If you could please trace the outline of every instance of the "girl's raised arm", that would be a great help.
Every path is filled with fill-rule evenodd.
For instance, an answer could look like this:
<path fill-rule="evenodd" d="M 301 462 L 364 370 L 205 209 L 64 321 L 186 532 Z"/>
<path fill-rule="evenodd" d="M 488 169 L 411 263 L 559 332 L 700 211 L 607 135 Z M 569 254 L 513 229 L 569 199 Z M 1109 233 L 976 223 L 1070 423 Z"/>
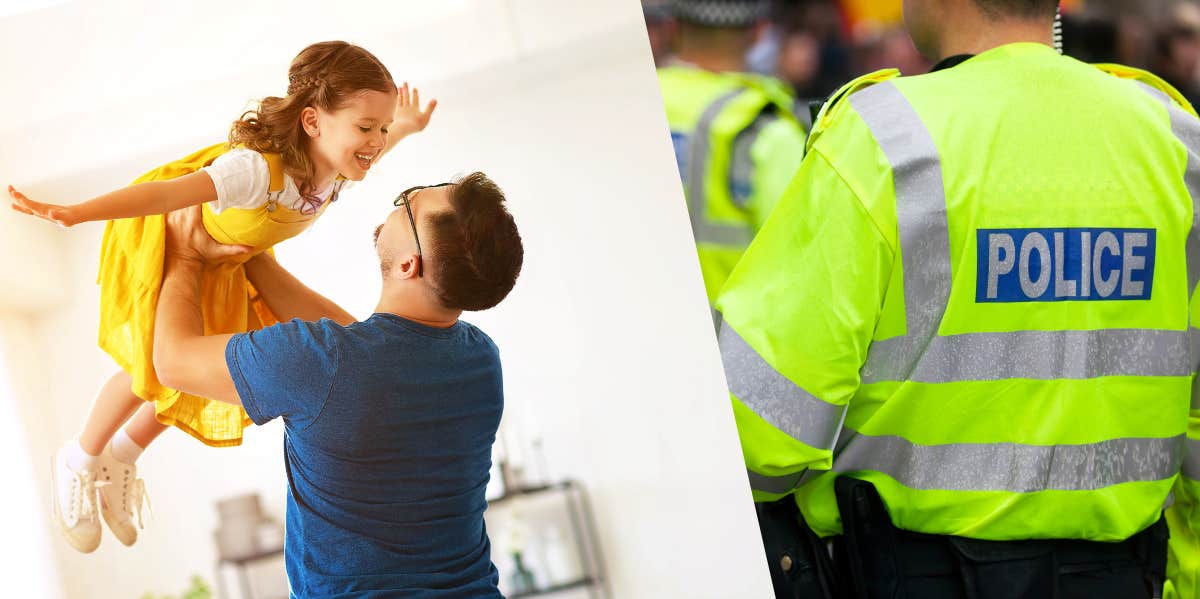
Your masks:
<path fill-rule="evenodd" d="M 404 82 L 402 86 L 397 86 L 397 105 L 393 122 L 388 133 L 388 141 L 380 156 L 385 155 L 403 139 L 412 134 L 422 131 L 426 128 L 437 105 L 437 99 L 431 99 L 423 110 L 420 105 L 419 90 L 414 87 L 410 88 L 408 83 Z"/>
<path fill-rule="evenodd" d="M 174 179 L 144 182 L 119 189 L 79 204 L 67 206 L 38 202 L 30 199 L 10 185 L 8 189 L 11 209 L 50 221 L 64 227 L 68 227 L 85 222 L 163 214 L 182 208 L 217 199 L 216 188 L 210 176 L 205 171 L 198 171 Z"/>

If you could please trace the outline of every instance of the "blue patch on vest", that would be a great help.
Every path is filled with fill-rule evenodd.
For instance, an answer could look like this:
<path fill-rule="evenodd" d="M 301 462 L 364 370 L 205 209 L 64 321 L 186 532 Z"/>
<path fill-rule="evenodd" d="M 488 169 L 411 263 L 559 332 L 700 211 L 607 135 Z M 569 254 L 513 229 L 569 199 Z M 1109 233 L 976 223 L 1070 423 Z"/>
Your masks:
<path fill-rule="evenodd" d="M 689 139 L 688 135 L 679 132 L 671 131 L 671 137 L 679 171 L 682 179 L 686 182 L 686 163 Z"/>
<path fill-rule="evenodd" d="M 1025 229 L 977 229 L 977 302 L 1039 302 L 1077 300 L 1145 300 L 1151 297 L 1155 258 L 1156 229 L 1112 228 L 1029 228 Z"/>
<path fill-rule="evenodd" d="M 753 186 L 751 181 L 731 178 L 729 181 L 729 189 L 732 201 L 740 208 L 744 208 L 753 193 Z"/>

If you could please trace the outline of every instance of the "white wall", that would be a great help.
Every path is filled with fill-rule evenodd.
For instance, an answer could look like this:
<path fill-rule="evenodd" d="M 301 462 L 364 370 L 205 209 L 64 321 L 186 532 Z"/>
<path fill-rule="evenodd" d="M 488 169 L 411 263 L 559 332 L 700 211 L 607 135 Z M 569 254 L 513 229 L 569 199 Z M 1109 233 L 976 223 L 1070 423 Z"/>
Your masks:
<path fill-rule="evenodd" d="M 6 513 L 13 514 L 0 541 L 0 579 L 6 581 L 6 594 L 19 597 L 56 597 L 61 595 L 62 587 L 56 572 L 54 549 L 57 539 L 53 523 L 44 516 L 45 492 L 31 482 L 37 479 L 35 472 L 49 467 L 44 453 L 31 453 L 31 441 L 46 437 L 45 429 L 36 417 L 40 412 L 35 401 L 17 403 L 16 398 L 46 397 L 38 375 L 42 369 L 38 344 L 28 320 L 9 313 L 0 313 L 0 379 L 0 453 L 6 456 L 5 463 L 12 484 L 7 485 L 0 503 Z"/>
<path fill-rule="evenodd" d="M 657 86 L 636 0 L 597 3 L 544 0 L 356 3 L 354 14 L 331 12 L 321 2 L 277 4 L 212 0 L 191 15 L 141 0 L 113 10 L 107 3 L 76 3 L 0 20 L 0 64 L 8 88 L 31 90 L 23 100 L 0 94 L 0 114 L 28 116 L 0 121 L 0 147 L 0 184 L 27 188 L 31 196 L 73 203 L 123 184 L 147 168 L 219 138 L 248 98 L 281 91 L 288 60 L 304 44 L 329 37 L 355 40 L 380 56 L 398 79 L 408 78 L 441 103 L 429 130 L 404 142 L 310 231 L 280 247 L 279 258 L 301 278 L 363 318 L 372 310 L 380 287 L 370 233 L 388 212 L 397 189 L 483 169 L 505 189 L 526 244 L 526 267 L 511 297 L 495 310 L 465 316 L 494 337 L 504 358 L 507 404 L 503 433 L 514 451 L 527 454 L 531 438 L 541 437 L 551 475 L 578 478 L 590 490 L 615 597 L 767 597 L 770 589 Z M 250 490 L 261 493 L 270 511 L 282 515 L 285 486 L 279 425 L 249 431 L 243 447 L 210 449 L 175 431 L 168 431 L 141 461 L 156 514 L 136 546 L 125 549 L 108 536 L 95 555 L 82 556 L 53 539 L 65 598 L 137 597 L 144 591 L 179 592 L 194 572 L 212 580 L 214 499 Z M 43 285 L 39 293 L 62 303 L 51 317 L 30 321 L 41 346 L 39 380 L 47 395 L 20 399 L 40 493 L 49 490 L 41 459 L 78 430 L 97 389 L 114 368 L 95 343 L 97 289 L 93 283 L 101 227 L 95 223 L 62 232 L 6 214 L 0 220 L 37 233 L 36 251 L 62 251 L 63 285 Z"/>

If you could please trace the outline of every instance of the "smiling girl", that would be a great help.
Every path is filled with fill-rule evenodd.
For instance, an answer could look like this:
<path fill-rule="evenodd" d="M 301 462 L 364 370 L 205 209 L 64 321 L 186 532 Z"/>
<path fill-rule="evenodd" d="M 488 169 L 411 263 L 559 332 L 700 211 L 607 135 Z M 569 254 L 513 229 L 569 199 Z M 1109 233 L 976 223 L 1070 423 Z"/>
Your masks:
<path fill-rule="evenodd" d="M 97 548 L 101 534 L 96 507 L 118 539 L 127 546 L 136 541 L 145 491 L 134 464 L 143 449 L 172 424 L 211 446 L 238 445 L 250 420 L 240 407 L 179 392 L 159 384 L 153 365 L 153 327 L 163 268 L 165 213 L 202 203 L 204 228 L 218 242 L 246 246 L 253 250 L 207 268 L 200 302 L 208 334 L 242 332 L 274 324 L 275 318 L 246 277 L 244 261 L 307 229 L 336 199 L 344 182 L 361 180 L 380 157 L 406 135 L 425 129 L 437 101 L 421 110 L 417 90 L 397 86 L 385 66 L 367 50 L 342 41 L 315 43 L 301 51 L 291 63 L 286 97 L 268 97 L 232 124 L 228 143 L 215 145 L 146 173 L 130 186 L 69 207 L 36 202 L 9 186 L 12 209 L 69 227 L 82 222 L 107 220 L 100 261 L 101 309 L 99 344 L 122 368 L 103 387 L 78 438 L 65 444 L 53 457 L 54 514 L 70 544 L 84 553 Z"/>

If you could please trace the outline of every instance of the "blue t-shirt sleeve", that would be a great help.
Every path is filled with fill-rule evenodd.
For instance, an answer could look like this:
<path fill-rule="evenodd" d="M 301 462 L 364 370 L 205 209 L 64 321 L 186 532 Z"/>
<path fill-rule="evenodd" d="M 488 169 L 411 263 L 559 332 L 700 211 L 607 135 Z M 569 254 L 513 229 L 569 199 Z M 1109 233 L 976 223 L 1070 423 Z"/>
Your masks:
<path fill-rule="evenodd" d="M 226 346 L 227 366 L 246 412 L 256 424 L 261 425 L 277 417 L 283 417 L 289 426 L 306 426 L 320 414 L 329 399 L 340 359 L 338 341 L 339 325 L 326 318 L 314 323 L 296 319 L 255 331 L 234 335 Z"/>

